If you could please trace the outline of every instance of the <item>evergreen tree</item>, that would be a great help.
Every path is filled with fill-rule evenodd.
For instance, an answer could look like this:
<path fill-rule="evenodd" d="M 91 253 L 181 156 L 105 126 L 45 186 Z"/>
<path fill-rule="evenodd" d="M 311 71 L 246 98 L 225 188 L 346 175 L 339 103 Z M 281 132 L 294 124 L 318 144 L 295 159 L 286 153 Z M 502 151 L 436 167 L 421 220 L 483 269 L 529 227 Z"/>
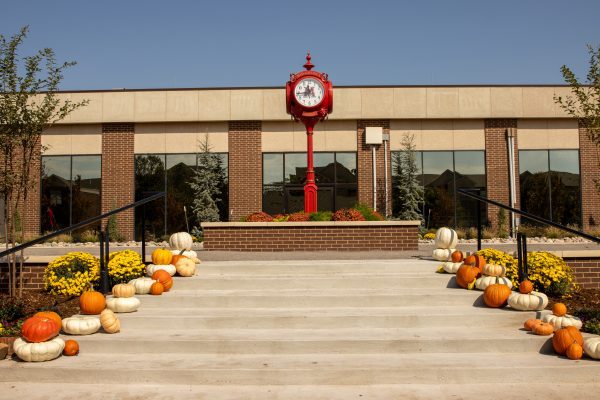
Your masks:
<path fill-rule="evenodd" d="M 224 171 L 219 154 L 211 153 L 207 134 L 203 141 L 198 142 L 200 151 L 197 155 L 198 162 L 198 166 L 194 173 L 192 180 L 189 184 L 194 192 L 194 198 L 191 208 L 198 222 L 215 222 L 220 220 L 218 205 L 221 201 L 222 189 L 226 180 Z"/>
<path fill-rule="evenodd" d="M 397 217 L 403 220 L 422 220 L 422 207 L 424 199 L 424 193 L 423 188 L 417 177 L 418 169 L 416 162 L 414 139 L 414 135 L 405 135 L 402 140 L 402 150 L 394 154 L 395 176 L 394 188 L 398 199 L 398 206 L 396 209 Z"/>

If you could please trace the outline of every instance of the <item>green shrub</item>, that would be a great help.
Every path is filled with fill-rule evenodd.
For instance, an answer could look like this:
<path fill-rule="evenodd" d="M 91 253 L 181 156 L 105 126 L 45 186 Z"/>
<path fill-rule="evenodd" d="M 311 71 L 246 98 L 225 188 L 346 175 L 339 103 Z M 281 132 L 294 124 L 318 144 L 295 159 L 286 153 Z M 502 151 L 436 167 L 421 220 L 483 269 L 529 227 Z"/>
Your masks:
<path fill-rule="evenodd" d="M 99 236 L 97 231 L 93 230 L 87 230 L 82 232 L 75 236 L 75 239 L 80 242 L 86 243 L 87 242 L 92 242 L 94 243 L 99 242 Z"/>
<path fill-rule="evenodd" d="M 0 306 L 0 323 L 6 324 L 7 323 L 18 319 L 24 317 L 24 304 L 22 300 L 18 298 L 10 297 L 2 297 Z"/>
<path fill-rule="evenodd" d="M 582 331 L 594 334 L 600 335 L 600 309 L 596 308 L 585 308 L 576 310 L 573 314 L 581 319 L 583 323 Z"/>
<path fill-rule="evenodd" d="M 318 211 L 310 214 L 310 220 L 313 221 L 331 221 L 333 213 L 330 211 Z"/>
<path fill-rule="evenodd" d="M 386 219 L 381 215 L 381 214 L 374 210 L 369 206 L 363 203 L 357 203 L 354 207 L 354 209 L 358 210 L 363 216 L 366 221 L 381 221 Z"/>

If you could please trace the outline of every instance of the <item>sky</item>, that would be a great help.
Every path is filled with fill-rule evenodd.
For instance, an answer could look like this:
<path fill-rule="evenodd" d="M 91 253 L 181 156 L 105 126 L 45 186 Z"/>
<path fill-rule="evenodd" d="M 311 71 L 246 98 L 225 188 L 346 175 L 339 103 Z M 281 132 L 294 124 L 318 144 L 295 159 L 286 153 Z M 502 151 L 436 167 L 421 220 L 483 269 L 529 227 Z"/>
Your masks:
<path fill-rule="evenodd" d="M 67 70 L 60 88 L 66 90 L 201 87 L 228 87 L 283 86 L 291 73 L 301 70 L 307 50 L 311 52 L 316 69 L 329 74 L 334 86 L 361 85 L 556 84 L 564 83 L 559 68 L 565 63 L 584 79 L 589 59 L 586 44 L 600 46 L 600 0 L 515 0 L 381 1 L 377 0 L 315 1 L 185 1 L 179 0 L 147 1 L 33 1 L 0 0 L 0 35 L 11 36 L 26 24 L 31 28 L 20 53 L 27 56 L 44 47 L 54 48 L 59 61 L 76 60 L 77 65 Z"/>

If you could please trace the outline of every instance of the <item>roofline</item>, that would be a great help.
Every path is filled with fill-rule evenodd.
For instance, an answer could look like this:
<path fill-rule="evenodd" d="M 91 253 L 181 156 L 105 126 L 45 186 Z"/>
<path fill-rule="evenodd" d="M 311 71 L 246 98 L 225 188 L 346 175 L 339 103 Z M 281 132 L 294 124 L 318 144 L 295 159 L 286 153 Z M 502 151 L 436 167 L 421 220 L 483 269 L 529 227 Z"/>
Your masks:
<path fill-rule="evenodd" d="M 284 89 L 285 85 L 280 86 L 256 86 L 224 87 L 194 87 L 172 88 L 124 88 L 102 89 L 78 90 L 61 90 L 55 92 L 57 93 L 88 93 L 111 92 L 137 92 L 160 91 L 183 91 L 226 90 L 253 90 L 276 89 Z M 567 84 L 453 84 L 451 85 L 334 85 L 334 88 L 347 89 L 356 88 L 354 89 L 367 88 L 453 88 L 462 87 L 473 88 L 496 87 L 571 87 Z"/>

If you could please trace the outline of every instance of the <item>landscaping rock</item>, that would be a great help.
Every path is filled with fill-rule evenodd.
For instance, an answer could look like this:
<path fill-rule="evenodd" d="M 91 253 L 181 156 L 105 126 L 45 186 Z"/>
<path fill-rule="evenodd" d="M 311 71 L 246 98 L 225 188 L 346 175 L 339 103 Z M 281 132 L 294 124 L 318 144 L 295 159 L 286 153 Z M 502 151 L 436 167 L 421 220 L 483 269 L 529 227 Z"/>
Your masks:
<path fill-rule="evenodd" d="M 0 344 L 0 360 L 2 360 L 6 358 L 8 354 L 9 347 L 7 344 L 1 343 Z"/>

